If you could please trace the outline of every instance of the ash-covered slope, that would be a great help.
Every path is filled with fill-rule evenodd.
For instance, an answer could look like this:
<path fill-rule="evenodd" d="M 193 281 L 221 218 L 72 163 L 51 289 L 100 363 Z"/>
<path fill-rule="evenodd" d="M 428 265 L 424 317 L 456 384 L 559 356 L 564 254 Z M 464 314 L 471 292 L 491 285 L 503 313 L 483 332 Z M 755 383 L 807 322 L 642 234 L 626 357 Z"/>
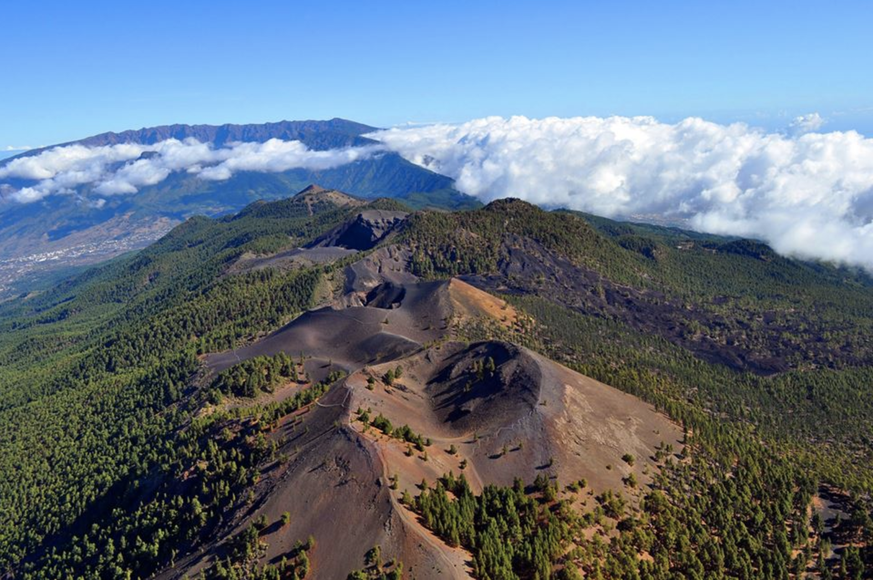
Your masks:
<path fill-rule="evenodd" d="M 497 340 L 468 344 L 450 341 L 463 322 L 484 317 L 498 324 L 517 324 L 517 314 L 502 301 L 455 279 L 446 281 L 388 281 L 378 273 L 388 250 L 383 248 L 365 262 L 349 266 L 331 304 L 298 317 L 287 326 L 249 346 L 207 356 L 204 383 L 242 361 L 284 354 L 301 358 L 311 380 L 321 380 L 329 370 L 341 369 L 350 374 L 304 414 L 281 419 L 268 437 L 278 445 L 276 453 L 290 457 L 288 463 L 264 464 L 251 507 L 236 513 L 217 542 L 159 577 L 174 578 L 213 568 L 235 538 L 257 519 L 275 523 L 287 509 L 292 515 L 291 525 L 270 525 L 260 534 L 266 549 L 261 561 L 275 563 L 291 552 L 296 542 L 313 533 L 320 543 L 309 553 L 313 578 L 337 578 L 360 566 L 370 548 L 378 545 L 385 560 L 396 558 L 415 578 L 471 578 L 470 554 L 437 538 L 400 499 L 403 492 L 413 490 L 422 479 L 433 482 L 448 472 L 463 472 L 477 491 L 490 484 L 509 485 L 517 478 L 530 482 L 543 473 L 567 482 L 586 480 L 595 492 L 623 488 L 622 478 L 634 473 L 646 483 L 659 467 L 652 458 L 663 444 L 680 447 L 681 430 L 648 404 L 572 371 L 517 345 Z M 425 460 L 406 451 L 407 444 L 385 436 L 361 423 L 360 409 L 429 439 Z M 285 386 L 260 402 L 288 397 Z M 384 377 L 402 367 L 403 376 L 388 384 Z M 628 453 L 640 458 L 634 468 L 621 461 Z M 380 283 L 361 285 L 363 270 Z"/>
<path fill-rule="evenodd" d="M 408 214 L 408 212 L 383 210 L 368 210 L 360 213 L 352 220 L 343 224 L 337 228 L 321 237 L 311 244 L 309 248 L 328 247 L 340 247 L 352 250 L 367 250 L 373 248 L 398 227 Z"/>
<path fill-rule="evenodd" d="M 361 209 L 351 217 L 303 246 L 264 256 L 251 253 L 242 254 L 227 272 L 234 274 L 271 268 L 290 270 L 328 263 L 373 248 L 398 232 L 409 213 L 398 208 L 405 207 L 396 202 L 382 200 L 380 208 L 369 207 L 367 202 L 336 190 L 329 190 L 313 184 L 288 200 L 277 202 L 257 202 L 244 209 L 233 219 L 263 217 L 271 219 L 284 215 L 297 215 L 304 210 L 312 215 L 338 208 L 352 211 Z"/>

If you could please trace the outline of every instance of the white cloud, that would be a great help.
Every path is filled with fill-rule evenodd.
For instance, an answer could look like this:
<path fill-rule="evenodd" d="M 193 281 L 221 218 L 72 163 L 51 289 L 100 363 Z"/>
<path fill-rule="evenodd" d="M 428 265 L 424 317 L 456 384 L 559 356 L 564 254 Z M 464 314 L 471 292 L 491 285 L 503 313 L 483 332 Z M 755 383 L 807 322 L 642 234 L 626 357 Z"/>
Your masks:
<path fill-rule="evenodd" d="M 99 147 L 87 147 L 80 144 L 50 149 L 38 155 L 16 158 L 0 168 L 0 179 L 10 177 L 29 180 L 50 180 L 60 176 L 61 180 L 67 183 L 88 183 L 97 178 L 109 164 L 137 158 L 147 149 L 144 145 L 119 145 Z"/>
<path fill-rule="evenodd" d="M 548 207 L 568 207 L 608 216 L 650 214 L 686 218 L 698 230 L 764 239 L 781 253 L 863 265 L 873 270 L 873 141 L 855 132 L 814 133 L 823 121 L 817 114 L 797 119 L 788 134 L 766 133 L 743 124 L 721 125 L 692 117 L 671 125 L 649 117 L 571 118 L 484 118 L 461 124 L 395 128 L 368 135 L 415 163 L 456 179 L 458 188 L 487 202 L 502 197 L 517 197 Z"/>
<path fill-rule="evenodd" d="M 29 185 L 6 194 L 8 198 L 21 203 L 30 203 L 55 194 L 72 194 L 81 186 L 89 186 L 100 196 L 134 194 L 141 188 L 162 182 L 173 172 L 184 171 L 207 180 L 227 180 L 239 171 L 281 172 L 297 168 L 324 170 L 369 157 L 381 150 L 380 146 L 351 147 L 324 151 L 309 150 L 302 142 L 273 139 L 263 143 L 235 143 L 219 148 L 191 139 L 183 141 L 171 139 L 153 145 L 125 144 L 96 147 L 73 145 L 53 148 L 34 156 L 14 159 L 0 168 L 0 179 L 16 179 L 34 182 Z"/>
<path fill-rule="evenodd" d="M 385 149 L 396 151 L 413 162 L 456 179 L 458 188 L 487 201 L 512 195 L 548 207 L 567 207 L 613 217 L 654 214 L 684 219 L 698 230 L 760 238 L 787 254 L 860 264 L 873 270 L 873 141 L 855 132 L 816 133 L 824 121 L 816 113 L 797 118 L 784 133 L 768 133 L 743 124 L 721 125 L 692 117 L 671 125 L 646 117 L 539 119 L 490 117 L 465 123 L 399 127 L 370 134 L 382 144 L 314 152 L 298 141 L 271 140 L 264 143 L 236 143 L 219 148 L 192 140 L 168 140 L 152 145 L 133 144 L 92 147 L 71 144 L 0 165 L 0 195 L 23 204 L 59 194 L 83 194 L 87 203 L 98 204 L 108 196 L 135 194 L 140 188 L 159 183 L 176 171 L 211 180 L 224 180 L 241 171 L 280 172 L 296 168 L 323 170 L 370 157 Z M 24 186 L 12 187 L 3 180 L 24 180 Z"/>
<path fill-rule="evenodd" d="M 248 142 L 235 144 L 228 150 L 221 151 L 222 161 L 216 165 L 200 170 L 199 175 L 205 179 L 221 180 L 227 179 L 235 172 L 243 171 L 266 172 L 280 172 L 302 167 L 313 170 L 322 170 L 332 168 L 371 156 L 380 148 L 375 146 L 358 147 L 318 151 L 310 150 L 300 141 L 282 141 L 275 138 L 263 143 Z"/>
<path fill-rule="evenodd" d="M 37 189 L 26 187 L 19 190 L 12 192 L 10 196 L 12 200 L 22 203 L 28 203 L 42 199 L 46 195 Z"/>
<path fill-rule="evenodd" d="M 795 118 L 789 126 L 789 133 L 796 136 L 811 132 L 817 131 L 823 127 L 826 121 L 819 113 L 812 113 L 810 114 L 802 115 Z"/>

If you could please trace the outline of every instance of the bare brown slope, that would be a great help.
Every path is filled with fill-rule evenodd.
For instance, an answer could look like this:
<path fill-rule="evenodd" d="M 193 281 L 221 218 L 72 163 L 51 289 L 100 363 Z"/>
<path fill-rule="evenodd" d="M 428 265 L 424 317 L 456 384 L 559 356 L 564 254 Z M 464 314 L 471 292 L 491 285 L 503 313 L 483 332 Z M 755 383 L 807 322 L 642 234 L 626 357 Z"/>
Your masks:
<path fill-rule="evenodd" d="M 192 576 L 209 567 L 225 555 L 228 541 L 263 515 L 269 524 L 260 538 L 268 546 L 262 562 L 280 563 L 282 556 L 292 552 L 297 542 L 305 542 L 310 535 L 316 539 L 316 547 L 308 553 L 312 562 L 312 574 L 306 578 L 329 580 L 346 577 L 349 572 L 363 566 L 365 552 L 380 544 L 387 559 L 395 556 L 402 559 L 406 569 L 418 579 L 465 578 L 463 551 L 449 549 L 423 528 L 398 505 L 387 486 L 386 471 L 379 450 L 368 440 L 346 426 L 348 392 L 343 386 L 338 386 L 316 405 L 293 420 L 286 420 L 270 437 L 281 444 L 278 454 L 290 457 L 287 463 L 272 462 L 263 466 L 261 479 L 254 488 L 254 500 L 249 507 L 232 514 L 219 534 L 222 539 L 201 552 L 180 560 L 174 568 L 165 571 L 157 577 L 169 580 L 187 575 Z M 281 517 L 286 511 L 292 514 L 291 523 L 282 526 Z"/>
<path fill-rule="evenodd" d="M 530 483 L 541 471 L 554 475 L 566 483 L 584 478 L 595 491 L 623 488 L 622 478 L 633 472 L 642 483 L 649 480 L 642 472 L 657 469 L 652 457 L 662 442 L 678 447 L 682 430 L 649 405 L 632 396 L 577 373 L 516 345 L 500 342 L 484 342 L 468 346 L 454 342 L 354 374 L 347 381 L 354 386 L 351 407 L 372 409 L 371 416 L 381 413 L 397 426 L 407 424 L 416 432 L 433 440 L 425 463 L 420 458 L 398 460 L 397 471 L 410 473 L 407 484 L 417 483 L 423 477 L 431 481 L 451 469 L 457 473 L 462 459 L 467 459 L 470 483 L 510 485 L 516 476 Z M 367 375 L 379 377 L 399 364 L 403 369 L 403 378 L 391 389 L 381 384 L 372 391 L 365 389 Z M 478 380 L 474 367 L 491 357 L 497 366 L 493 375 L 487 372 Z M 406 448 L 402 443 L 376 438 L 389 447 Z M 621 459 L 626 453 L 635 457 L 634 467 Z M 457 455 L 445 452 L 454 444 Z"/>
<path fill-rule="evenodd" d="M 264 465 L 253 506 L 234 514 L 207 553 L 183 561 L 166 579 L 197 571 L 222 553 L 222 543 L 264 514 L 269 523 L 263 538 L 269 546 L 265 561 L 277 561 L 299 541 L 313 534 L 318 544 L 311 554 L 314 578 L 341 578 L 362 565 L 364 552 L 380 544 L 385 560 L 397 557 L 416 578 L 468 578 L 470 554 L 446 546 L 419 523 L 417 517 L 399 503 L 400 494 L 424 480 L 432 482 L 449 471 L 463 471 L 475 490 L 488 484 L 511 485 L 516 476 L 529 483 L 542 473 L 567 483 L 585 478 L 593 492 L 625 488 L 622 478 L 632 473 L 643 486 L 658 468 L 652 457 L 662 441 L 679 448 L 680 429 L 644 402 L 568 369 L 515 344 L 494 341 L 469 344 L 450 340 L 454 322 L 485 317 L 510 326 L 521 316 L 505 302 L 459 281 L 417 282 L 406 271 L 403 256 L 385 248 L 346 270 L 346 296 L 332 307 L 306 313 L 282 329 L 248 347 L 207 356 L 207 367 L 214 373 L 248 357 L 281 352 L 308 355 L 307 370 L 317 380 L 328 368 L 328 361 L 349 371 L 350 376 L 307 412 L 284 419 L 271 435 L 289 462 Z M 386 416 L 395 426 L 406 425 L 433 443 L 421 451 L 409 452 L 409 446 L 357 420 L 359 409 Z M 390 386 L 382 377 L 401 366 L 402 378 Z M 293 514 L 289 526 L 278 523 L 285 510 Z M 387 486 L 391 476 L 399 480 L 396 491 Z M 621 458 L 633 455 L 633 465 Z"/>
<path fill-rule="evenodd" d="M 445 291 L 446 282 L 424 282 L 404 286 L 404 299 L 394 308 L 383 308 L 376 306 L 360 306 L 336 309 L 328 307 L 305 313 L 275 333 L 247 347 L 206 356 L 206 364 L 211 371 L 219 372 L 242 360 L 264 355 L 273 355 L 283 351 L 297 357 L 301 353 L 334 362 L 347 370 L 356 369 L 363 365 L 401 358 L 419 349 L 422 343 L 440 338 L 446 331 L 445 321 L 451 316 Z"/>

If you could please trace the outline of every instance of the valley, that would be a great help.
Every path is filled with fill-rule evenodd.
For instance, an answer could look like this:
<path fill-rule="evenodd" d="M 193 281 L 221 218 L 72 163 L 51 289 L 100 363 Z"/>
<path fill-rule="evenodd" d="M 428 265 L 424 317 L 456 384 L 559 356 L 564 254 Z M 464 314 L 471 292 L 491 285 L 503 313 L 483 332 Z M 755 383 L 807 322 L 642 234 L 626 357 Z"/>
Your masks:
<path fill-rule="evenodd" d="M 141 249 L 156 241 L 171 230 L 178 223 L 173 219 L 161 219 L 148 223 L 131 224 L 123 218 L 116 223 L 104 224 L 78 241 L 75 235 L 70 236 L 61 243 L 53 243 L 37 246 L 42 251 L 38 253 L 15 255 L 11 250 L 4 253 L 13 257 L 0 259 L 0 297 L 7 297 L 19 290 L 25 292 L 36 289 L 42 289 L 48 281 L 55 277 L 64 277 L 69 271 L 96 264 L 127 252 Z M 16 252 L 27 251 L 26 247 L 18 246 Z"/>

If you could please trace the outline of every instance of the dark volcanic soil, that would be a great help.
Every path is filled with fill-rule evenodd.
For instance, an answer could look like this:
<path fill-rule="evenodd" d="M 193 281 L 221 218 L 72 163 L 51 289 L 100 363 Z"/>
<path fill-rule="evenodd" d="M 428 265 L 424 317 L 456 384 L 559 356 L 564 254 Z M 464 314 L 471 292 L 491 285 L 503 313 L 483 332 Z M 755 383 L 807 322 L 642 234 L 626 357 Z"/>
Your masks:
<path fill-rule="evenodd" d="M 374 364 L 403 357 L 419 349 L 422 343 L 438 339 L 446 330 L 445 321 L 450 317 L 445 282 L 414 283 L 389 292 L 389 308 L 375 294 L 376 306 L 361 306 L 339 309 L 328 307 L 305 313 L 275 333 L 247 347 L 206 356 L 207 368 L 218 373 L 244 359 L 284 352 L 296 356 L 301 354 L 330 360 L 350 371 L 367 364 Z"/>
<path fill-rule="evenodd" d="M 508 343 L 493 342 L 478 344 L 447 357 L 441 370 L 427 382 L 426 391 L 433 401 L 433 409 L 438 419 L 460 433 L 468 433 L 474 430 L 485 432 L 501 426 L 507 417 L 520 417 L 534 409 L 538 405 L 542 383 L 542 372 L 533 358 L 519 348 Z M 488 359 L 495 360 L 496 369 L 494 373 L 483 372 L 480 379 L 476 371 L 471 370 L 476 363 L 485 363 Z"/>
<path fill-rule="evenodd" d="M 424 479 L 431 482 L 448 472 L 460 473 L 462 460 L 466 463 L 465 475 L 476 490 L 487 484 L 511 485 L 516 476 L 529 483 L 542 472 L 568 483 L 585 477 L 594 492 L 622 488 L 622 477 L 633 472 L 643 487 L 658 468 L 652 457 L 661 441 L 680 449 L 681 430 L 647 404 L 513 344 L 493 341 L 468 344 L 451 340 L 455 322 L 482 316 L 507 326 L 518 315 L 506 303 L 459 281 L 418 282 L 406 271 L 408 256 L 395 248 L 382 248 L 346 270 L 346 295 L 333 306 L 309 312 L 251 346 L 206 356 L 207 377 L 249 357 L 282 353 L 307 356 L 306 369 L 316 381 L 336 365 L 351 374 L 314 405 L 282 420 L 271 435 L 288 462 L 263 465 L 253 504 L 229 515 L 217 541 L 201 554 L 190 555 L 159 577 L 168 579 L 198 572 L 222 554 L 223 543 L 264 513 L 269 523 L 262 539 L 268 543 L 267 561 L 277 562 L 299 541 L 313 534 L 317 546 L 311 553 L 314 579 L 344 578 L 351 570 L 363 567 L 365 552 L 380 544 L 385 561 L 397 556 L 407 572 L 420 579 L 469 578 L 469 553 L 447 546 L 421 525 L 416 516 L 399 504 L 399 495 Z M 432 442 L 424 454 L 407 452 L 407 445 L 357 421 L 357 409 L 370 409 L 371 416 L 381 413 L 396 426 L 406 425 Z M 402 366 L 402 377 L 390 386 L 383 381 L 386 372 Z M 628 452 L 638 459 L 633 467 L 620 459 Z M 390 476 L 398 477 L 398 490 L 387 488 Z M 291 524 L 281 526 L 281 514 L 291 512 Z"/>
<path fill-rule="evenodd" d="M 689 332 L 687 322 L 692 319 L 698 322 L 700 328 L 726 329 L 727 325 L 717 314 L 671 298 L 663 293 L 622 286 L 605 279 L 596 271 L 580 267 L 553 253 L 534 240 L 507 235 L 504 242 L 506 257 L 499 265 L 499 274 L 487 276 L 463 276 L 464 280 L 477 287 L 489 291 L 497 291 L 540 296 L 559 304 L 588 313 L 600 313 L 607 318 L 620 320 L 632 327 L 647 333 L 660 336 L 689 350 L 702 359 L 741 370 L 748 370 L 761 374 L 779 373 L 789 368 L 788 360 L 794 352 L 794 347 L 788 348 L 780 342 L 781 328 L 768 329 L 766 336 L 771 339 L 767 347 L 754 352 L 741 346 L 742 340 L 713 341 L 704 335 L 696 335 Z"/>
<path fill-rule="evenodd" d="M 523 348 L 504 342 L 459 343 L 451 342 L 419 352 L 403 360 L 375 366 L 349 376 L 347 383 L 354 389 L 350 408 L 371 409 L 371 416 L 381 413 L 397 426 L 407 424 L 417 433 L 434 440 L 427 462 L 402 456 L 404 445 L 391 440 L 382 443 L 395 450 L 393 472 L 411 474 L 408 485 L 418 483 L 422 477 L 431 481 L 450 470 L 458 472 L 461 459 L 468 459 L 469 465 L 465 472 L 473 485 L 491 483 L 511 485 L 516 476 L 530 483 L 541 472 L 557 476 L 564 483 L 584 478 L 595 491 L 623 488 L 622 478 L 632 473 L 643 483 L 650 481 L 649 474 L 657 468 L 652 458 L 662 441 L 681 449 L 682 430 L 651 406 L 630 395 L 579 374 Z M 403 376 L 391 389 L 379 382 L 373 391 L 366 389 L 367 376 L 379 377 L 399 364 L 403 369 Z M 491 358 L 495 361 L 495 372 L 479 373 L 479 365 Z M 621 457 L 629 453 L 637 459 L 633 467 L 625 463 Z M 458 449 L 455 456 L 445 452 L 452 444 Z"/>
<path fill-rule="evenodd" d="M 314 241 L 309 247 L 338 247 L 361 251 L 370 249 L 374 247 L 396 229 L 404 220 L 408 214 L 405 212 L 380 210 L 366 210 L 361 212 L 355 217 Z"/>
<path fill-rule="evenodd" d="M 256 519 L 265 515 L 269 524 L 260 538 L 268 545 L 265 561 L 276 564 L 293 549 L 298 541 L 305 542 L 311 534 L 316 540 L 316 548 L 308 553 L 313 565 L 310 578 L 320 580 L 344 579 L 352 569 L 363 568 L 365 552 L 379 544 L 387 556 L 401 555 L 406 569 L 422 580 L 466 576 L 456 559 L 447 558 L 441 545 L 431 546 L 431 537 L 418 535 L 423 529 L 408 520 L 408 514 L 400 512 L 384 477 L 385 469 L 377 449 L 359 434 L 343 425 L 347 412 L 346 403 L 349 393 L 343 386 L 337 386 L 308 412 L 301 415 L 301 424 L 286 420 L 270 438 L 284 442 L 279 451 L 291 459 L 284 465 L 274 462 L 264 466 L 262 478 L 255 488 L 255 501 L 247 508 L 236 513 L 224 526 L 223 537 L 230 538 L 241 532 Z M 157 576 L 167 580 L 196 574 L 224 555 L 225 541 L 212 545 L 208 550 L 181 560 L 176 567 Z M 287 527 L 281 524 L 282 514 L 287 511 L 293 515 Z"/>

